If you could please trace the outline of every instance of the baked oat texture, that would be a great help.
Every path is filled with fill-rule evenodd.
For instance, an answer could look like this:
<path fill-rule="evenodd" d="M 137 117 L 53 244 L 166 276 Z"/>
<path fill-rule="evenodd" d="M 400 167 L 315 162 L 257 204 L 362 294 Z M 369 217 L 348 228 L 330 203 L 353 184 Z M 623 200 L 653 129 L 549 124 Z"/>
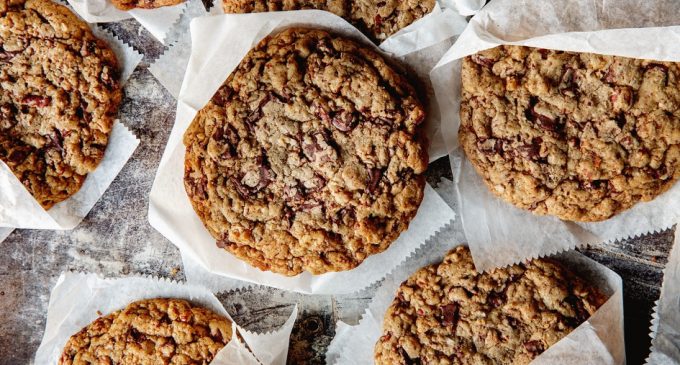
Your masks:
<path fill-rule="evenodd" d="M 113 5 L 120 10 L 127 11 L 125 10 L 140 9 L 152 9 L 176 5 L 184 2 L 186 0 L 110 0 Z"/>
<path fill-rule="evenodd" d="M 244 13 L 314 9 L 329 11 L 345 19 L 355 26 L 374 41 L 381 41 L 428 14 L 433 10 L 436 0 L 310 0 L 222 0 L 223 8 L 226 13 Z"/>
<path fill-rule="evenodd" d="M 232 334 L 231 321 L 204 308 L 193 305 L 185 300 L 173 299 L 152 299 L 135 302 L 123 309 L 99 318 L 70 338 L 66 345 L 59 361 L 59 365 L 87 365 L 91 364 L 142 365 L 170 364 L 177 365 L 209 364 L 218 352 L 230 341 Z"/>
<path fill-rule="evenodd" d="M 382 335 L 375 347 L 376 364 L 420 364 L 485 365 L 526 364 L 589 318 L 606 299 L 603 295 L 555 261 L 548 259 L 540 259 L 483 274 L 476 272 L 469 250 L 461 246 L 451 251 L 440 264 L 432 265 L 419 270 L 400 286 L 394 300 L 385 315 Z"/>
<path fill-rule="evenodd" d="M 185 188 L 198 215 L 219 246 L 258 268 L 294 276 L 306 270 L 314 274 L 352 269 L 370 255 L 382 252 L 404 231 L 415 214 L 423 197 L 424 175 L 428 160 L 425 144 L 419 133 L 426 114 L 411 85 L 376 53 L 354 42 L 322 31 L 298 28 L 287 30 L 265 39 L 249 53 L 193 121 L 186 132 Z"/>
<path fill-rule="evenodd" d="M 506 201 L 540 215 L 553 215 L 565 220 L 580 221 L 599 221 L 607 219 L 642 201 L 649 201 L 669 189 L 680 178 L 680 69 L 677 63 L 662 62 L 583 53 L 574 53 L 514 46 L 502 46 L 463 59 L 460 143 L 466 154 L 491 191 Z"/>
<path fill-rule="evenodd" d="M 103 157 L 112 125 L 121 97 L 117 62 L 114 54 L 105 43 L 94 36 L 88 26 L 65 7 L 47 0 L 0 0 L 0 158 L 12 171 L 39 203 L 46 209 L 76 193 L 80 188 L 88 173 L 95 169 Z"/>

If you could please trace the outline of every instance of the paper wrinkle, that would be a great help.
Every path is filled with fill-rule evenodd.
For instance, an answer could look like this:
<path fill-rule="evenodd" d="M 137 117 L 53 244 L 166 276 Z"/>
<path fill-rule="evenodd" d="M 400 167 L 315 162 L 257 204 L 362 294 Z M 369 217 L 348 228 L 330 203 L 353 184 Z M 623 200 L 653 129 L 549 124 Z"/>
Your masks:
<path fill-rule="evenodd" d="M 116 22 L 132 18 L 136 19 L 149 33 L 163 44 L 166 37 L 187 6 L 188 1 L 193 1 L 200 2 L 200 0 L 190 0 L 176 5 L 162 7 L 154 9 L 134 9 L 126 11 L 117 9 L 109 0 L 67 0 L 72 7 L 74 11 L 88 23 L 99 23 Z"/>
<path fill-rule="evenodd" d="M 451 157 L 465 160 L 460 169 L 452 172 L 459 177 L 457 196 L 460 201 L 460 219 L 477 268 L 483 270 L 510 265 L 525 260 L 588 245 L 623 239 L 665 229 L 680 221 L 680 184 L 676 184 L 669 191 L 650 202 L 640 203 L 604 222 L 590 223 L 565 222 L 551 216 L 537 216 L 506 203 L 492 194 L 458 147 L 459 110 L 461 89 L 460 60 L 470 54 L 502 44 L 512 44 L 580 52 L 590 52 L 639 58 L 680 61 L 680 50 L 677 46 L 680 35 L 680 26 L 661 27 L 652 25 L 667 25 L 668 15 L 662 15 L 667 9 L 680 7 L 669 1 L 657 2 L 652 12 L 664 20 L 656 23 L 645 17 L 640 19 L 647 28 L 608 29 L 609 27 L 634 26 L 634 21 L 626 9 L 636 9 L 640 4 L 633 0 L 606 2 L 586 0 L 546 0 L 538 3 L 519 0 L 527 6 L 520 6 L 516 0 L 495 0 L 476 14 L 456 42 L 430 73 L 441 114 L 447 116 L 442 122 L 442 135 Z M 680 13 L 675 13 L 676 23 L 680 21 Z"/>
<path fill-rule="evenodd" d="M 343 19 L 325 11 L 315 10 L 288 11 L 247 14 L 224 14 L 221 6 L 214 6 L 208 14 L 217 16 L 213 21 L 197 20 L 199 24 L 191 26 L 191 37 L 186 30 L 173 38 L 172 46 L 150 66 L 150 71 L 169 92 L 192 109 L 197 110 L 209 99 L 250 49 L 275 29 L 297 25 L 315 26 L 338 32 L 350 37 L 359 39 L 368 44 L 372 44 L 366 37 Z M 454 37 L 462 32 L 467 23 L 464 17 L 449 8 L 442 9 L 438 2 L 433 12 L 391 36 L 380 45 L 380 50 L 399 60 L 416 74 L 423 83 L 429 102 L 428 119 L 425 123 L 426 134 L 430 142 L 429 154 L 431 162 L 446 155 L 447 151 L 441 136 L 439 114 L 433 89 L 429 84 L 429 72 L 451 46 Z M 197 78 L 202 81 L 189 88 L 191 95 L 184 93 L 185 98 L 178 97 L 184 80 L 188 78 Z M 187 29 L 186 19 L 180 19 L 176 30 Z M 194 62 L 192 74 L 186 74 L 188 62 Z M 196 18 L 207 13 L 203 8 L 201 12 L 193 12 Z M 217 54 L 228 58 L 223 65 Z M 208 58 L 214 59 L 213 65 L 206 63 Z M 201 33 L 202 39 L 195 36 L 196 31 Z M 195 54 L 193 61 L 189 59 L 191 53 Z M 207 78 L 203 73 L 204 69 L 209 73 Z M 199 52 L 191 49 L 200 46 Z M 198 85 L 204 85 L 198 93 Z"/>
<path fill-rule="evenodd" d="M 531 364 L 559 364 L 572 365 L 579 364 L 588 365 L 592 364 L 617 365 L 625 364 L 622 281 L 618 275 L 604 266 L 576 252 L 567 252 L 554 257 L 572 270 L 602 289 L 610 298 L 585 322 L 560 341 L 553 345 L 535 359 Z M 327 359 L 328 364 L 372 364 L 375 345 L 382 333 L 383 317 L 393 300 L 398 287 L 416 271 L 424 266 L 441 261 L 442 255 L 437 258 L 426 251 L 413 260 L 409 260 L 383 281 L 357 326 L 349 326 L 340 322 L 336 335 L 330 344 Z"/>
<path fill-rule="evenodd" d="M 676 364 L 680 363 L 680 225 L 676 225 L 674 243 L 665 268 L 660 298 L 654 311 L 651 330 L 652 342 L 650 357 L 647 360 L 646 364 Z"/>
<path fill-rule="evenodd" d="M 306 273 L 291 278 L 254 268 L 223 250 L 216 248 L 215 242 L 196 215 L 184 190 L 183 179 L 185 149 L 182 143 L 182 136 L 199 109 L 203 107 L 227 77 L 252 47 L 271 32 L 294 26 L 311 25 L 324 28 L 354 38 L 362 39 L 364 44 L 371 44 L 367 38 L 343 19 L 330 13 L 316 10 L 302 11 L 210 16 L 193 19 L 191 23 L 191 54 L 183 83 L 180 89 L 176 119 L 150 194 L 149 221 L 163 235 L 180 248 L 186 262 L 195 261 L 204 269 L 187 275 L 188 279 L 207 285 L 215 285 L 214 275 L 305 293 L 349 293 L 357 291 L 382 278 L 391 268 L 395 267 L 419 245 L 453 219 L 456 215 L 430 187 L 426 188 L 424 201 L 410 227 L 384 254 L 370 256 L 359 268 L 346 272 L 325 274 L 316 276 Z M 438 57 L 429 57 L 433 65 Z M 168 196 L 177 197 L 170 202 Z M 232 280 L 225 285 L 234 285 Z"/>
<path fill-rule="evenodd" d="M 210 365 L 250 364 L 254 365 L 261 364 L 284 365 L 291 331 L 297 315 L 297 307 L 283 326 L 274 332 L 263 334 L 258 334 L 243 330 L 233 320 L 219 300 L 206 288 L 194 285 L 181 283 L 161 278 L 136 276 L 113 279 L 105 279 L 93 274 L 65 272 L 61 275 L 52 291 L 49 302 L 45 332 L 35 357 L 35 364 L 57 364 L 64 347 L 69 337 L 99 317 L 98 312 L 106 315 L 139 300 L 158 298 L 170 298 L 185 299 L 214 311 L 219 314 L 226 317 L 234 323 L 231 341 L 216 356 Z M 245 340 L 245 344 L 239 340 L 237 334 Z M 263 354 L 263 358 L 255 358 L 259 354 Z"/>
<path fill-rule="evenodd" d="M 14 228 L 67 230 L 72 229 L 80 223 L 103 194 L 121 170 L 137 147 L 140 141 L 119 120 L 115 120 L 104 157 L 95 171 L 89 174 L 80 190 L 68 199 L 52 207 L 49 211 L 45 211 L 16 177 L 5 163 L 0 160 L 0 242 L 4 241 Z M 142 58 L 142 55 L 120 39 L 109 32 L 96 26 L 91 27 L 94 35 L 106 40 L 116 55 L 121 69 L 120 85 L 124 85 Z"/>

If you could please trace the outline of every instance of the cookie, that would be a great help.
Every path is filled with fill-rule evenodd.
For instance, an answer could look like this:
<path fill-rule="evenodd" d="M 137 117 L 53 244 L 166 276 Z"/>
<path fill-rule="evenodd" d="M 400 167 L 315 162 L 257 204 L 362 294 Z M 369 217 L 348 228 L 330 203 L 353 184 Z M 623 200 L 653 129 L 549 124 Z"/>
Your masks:
<path fill-rule="evenodd" d="M 467 57 L 462 61 L 462 87 L 460 143 L 467 156 L 492 192 L 507 202 L 540 215 L 551 215 L 570 221 L 602 221 L 630 208 L 639 202 L 650 201 L 670 188 L 680 176 L 680 69 L 677 63 L 664 62 L 582 53 L 577 53 L 513 46 L 502 46 Z"/>
<path fill-rule="evenodd" d="M 317 9 L 331 12 L 347 20 L 374 41 L 378 42 L 384 40 L 401 29 L 430 13 L 434 8 L 435 0 L 342 0 L 288 0 L 280 1 L 258 0 L 222 0 L 223 10 L 227 13 L 246 13 L 311 9 Z"/>
<path fill-rule="evenodd" d="M 110 0 L 113 5 L 120 10 L 127 11 L 125 10 L 140 9 L 152 9 L 176 5 L 184 2 L 186 0 Z"/>
<path fill-rule="evenodd" d="M 374 348 L 376 364 L 480 364 L 488 365 L 526 364 L 588 319 L 605 301 L 605 295 L 552 259 L 539 259 L 486 273 L 478 273 L 475 268 L 469 250 L 461 246 L 451 251 L 441 263 L 420 269 L 401 285 L 392 304 L 385 314 L 382 335 Z"/>
<path fill-rule="evenodd" d="M 185 300 L 173 299 L 152 299 L 135 302 L 123 309 L 99 318 L 74 335 L 70 337 L 59 360 L 59 365 L 100 364 L 135 365 L 178 364 L 209 364 L 220 350 L 230 341 L 232 334 L 231 321 L 204 308 L 193 305 Z"/>
<path fill-rule="evenodd" d="M 294 276 L 306 270 L 314 274 L 353 269 L 369 256 L 383 251 L 407 228 L 423 197 L 424 175 L 428 160 L 425 142 L 420 134 L 425 111 L 412 86 L 377 53 L 350 40 L 318 30 L 295 28 L 268 37 L 251 50 L 192 122 L 184 136 L 186 151 L 184 183 L 187 193 L 196 212 L 218 245 L 255 267 Z"/>
<path fill-rule="evenodd" d="M 118 80 L 118 65 L 114 54 L 105 43 L 94 36 L 87 24 L 65 7 L 47 0 L 0 0 L 0 160 L 4 162 L 39 203 L 46 209 L 76 193 L 80 188 L 88 173 L 92 172 L 103 158 L 111 129 L 121 98 L 121 90 Z"/>

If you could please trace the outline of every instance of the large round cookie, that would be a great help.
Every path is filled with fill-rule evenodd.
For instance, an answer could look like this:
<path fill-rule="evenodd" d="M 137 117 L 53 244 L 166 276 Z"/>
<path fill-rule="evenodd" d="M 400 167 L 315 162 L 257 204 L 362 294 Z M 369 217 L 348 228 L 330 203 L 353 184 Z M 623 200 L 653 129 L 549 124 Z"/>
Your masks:
<path fill-rule="evenodd" d="M 232 334 L 231 321 L 204 308 L 195 306 L 185 300 L 173 299 L 152 299 L 132 303 L 124 309 L 99 318 L 74 335 L 69 339 L 59 360 L 59 365 L 112 364 L 120 365 L 193 364 L 209 364 L 220 350 L 230 341 Z"/>
<path fill-rule="evenodd" d="M 346 19 L 374 41 L 381 41 L 428 14 L 433 10 L 436 0 L 290 0 L 280 1 L 258 0 L 222 0 L 223 8 L 226 13 L 246 13 L 276 11 L 286 11 L 308 9 L 315 9 L 328 11 Z"/>
<path fill-rule="evenodd" d="M 375 364 L 456 364 L 515 365 L 526 364 L 589 318 L 606 299 L 603 295 L 555 261 L 547 259 L 540 259 L 481 274 L 476 271 L 469 250 L 461 246 L 451 251 L 440 264 L 432 265 L 419 270 L 401 285 L 392 304 L 385 314 L 382 335 L 375 347 Z"/>
<path fill-rule="evenodd" d="M 627 209 L 639 202 L 651 200 L 671 187 L 680 177 L 680 72 L 679 64 L 582 53 L 573 53 L 513 46 L 506 46 L 485 51 L 463 59 L 460 141 L 466 154 L 491 191 L 508 202 L 541 215 L 547 214 L 574 221 L 601 221 Z"/>
<path fill-rule="evenodd" d="M 95 169 L 103 157 L 111 128 L 121 97 L 116 58 L 106 44 L 94 36 L 87 25 L 65 7 L 46 0 L 0 0 L 0 157 L 41 205 L 47 209 L 78 191 L 89 172 Z"/>
<path fill-rule="evenodd" d="M 385 63 L 378 54 L 354 42 L 319 30 L 290 29 L 265 39 L 247 55 L 205 107 L 199 112 L 186 132 L 185 187 L 196 212 L 219 246 L 260 269 L 291 275 L 307 271 L 317 274 L 354 268 L 370 255 L 382 252 L 407 228 L 423 197 L 424 173 L 428 160 L 425 144 L 419 136 L 419 127 L 426 114 L 408 82 Z"/>

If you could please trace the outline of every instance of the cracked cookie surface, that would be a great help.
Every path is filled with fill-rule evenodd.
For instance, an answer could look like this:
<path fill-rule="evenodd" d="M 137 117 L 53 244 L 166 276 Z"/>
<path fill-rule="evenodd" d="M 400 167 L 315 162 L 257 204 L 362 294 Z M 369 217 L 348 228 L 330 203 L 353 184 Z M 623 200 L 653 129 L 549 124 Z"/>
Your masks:
<path fill-rule="evenodd" d="M 370 255 L 384 251 L 408 226 L 423 199 L 424 175 L 428 160 L 426 145 L 420 134 L 425 111 L 407 80 L 388 66 L 378 54 L 350 40 L 334 36 L 324 31 L 297 28 L 287 30 L 265 39 L 249 53 L 193 121 L 183 136 L 186 149 L 184 184 L 194 209 L 219 246 L 258 268 L 293 276 L 305 271 L 315 274 L 353 269 Z"/>
<path fill-rule="evenodd" d="M 554 260 L 540 259 L 481 274 L 476 271 L 469 250 L 461 246 L 451 251 L 441 263 L 422 268 L 401 285 L 392 304 L 385 314 L 382 335 L 375 348 L 376 364 L 464 364 L 475 365 L 526 364 L 589 318 L 606 300 L 602 294 Z"/>
<path fill-rule="evenodd" d="M 381 41 L 428 14 L 433 10 L 436 0 L 298 0 L 222 0 L 223 8 L 226 13 L 246 13 L 311 9 L 323 10 L 331 12 L 347 20 L 374 41 Z"/>
<path fill-rule="evenodd" d="M 230 341 L 232 334 L 231 321 L 207 309 L 193 305 L 185 300 L 175 299 L 152 299 L 132 303 L 124 309 L 99 318 L 71 337 L 67 343 L 59 361 L 60 365 L 108 364 L 126 365 L 185 364 L 209 364 L 220 350 Z"/>
<path fill-rule="evenodd" d="M 93 171 L 103 158 L 111 128 L 121 98 L 116 57 L 107 45 L 93 35 L 87 24 L 65 7 L 47 0 L 0 0 L 0 158 L 10 169 L 40 204 L 46 209 L 76 193 L 80 188 L 88 173 Z"/>
<path fill-rule="evenodd" d="M 501 46 L 463 59 L 460 143 L 467 156 L 492 192 L 506 201 L 540 215 L 553 215 L 565 220 L 580 221 L 602 221 L 630 208 L 639 202 L 652 200 L 670 188 L 680 177 L 680 69 L 677 63 L 672 63 L 584 53 L 574 53 L 514 46 Z"/>

